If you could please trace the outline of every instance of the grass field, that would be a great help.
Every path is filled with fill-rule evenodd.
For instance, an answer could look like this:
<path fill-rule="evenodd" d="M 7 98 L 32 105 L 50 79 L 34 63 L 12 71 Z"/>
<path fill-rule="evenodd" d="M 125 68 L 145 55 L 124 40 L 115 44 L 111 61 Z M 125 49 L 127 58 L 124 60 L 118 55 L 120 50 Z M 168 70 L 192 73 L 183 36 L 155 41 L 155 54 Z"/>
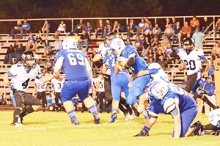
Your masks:
<path fill-rule="evenodd" d="M 171 138 L 173 123 L 170 115 L 160 115 L 157 122 L 151 130 L 149 137 L 131 137 L 138 133 L 143 126 L 144 120 L 142 116 L 129 121 L 125 121 L 123 114 L 118 114 L 118 118 L 114 124 L 107 124 L 110 114 L 104 113 L 100 114 L 101 118 L 101 124 L 97 125 L 93 125 L 93 118 L 91 114 L 86 112 L 84 113 L 76 112 L 77 116 L 81 123 L 80 125 L 74 126 L 70 124 L 70 120 L 66 113 L 62 112 L 57 113 L 55 112 L 41 112 L 41 111 L 31 114 L 24 118 L 24 127 L 14 127 L 8 126 L 12 120 L 13 111 L 0 111 L 0 146 L 184 146 L 209 146 L 220 146 L 220 137 L 217 137 L 209 135 L 189 137 L 187 138 L 175 139 Z M 204 115 L 198 116 L 195 120 L 199 120 L 203 121 L 203 125 L 208 123 L 208 118 Z"/>

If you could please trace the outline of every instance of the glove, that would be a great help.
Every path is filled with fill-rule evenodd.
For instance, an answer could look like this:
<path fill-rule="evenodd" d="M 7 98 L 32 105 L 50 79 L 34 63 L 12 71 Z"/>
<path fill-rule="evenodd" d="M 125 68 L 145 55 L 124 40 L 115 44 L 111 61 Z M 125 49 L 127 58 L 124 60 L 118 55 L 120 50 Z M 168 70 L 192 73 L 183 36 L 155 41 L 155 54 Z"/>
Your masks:
<path fill-rule="evenodd" d="M 7 85 L 10 89 L 13 85 L 11 82 L 8 82 Z"/>
<path fill-rule="evenodd" d="M 206 94 L 206 91 L 202 89 L 198 89 L 197 92 L 199 96 L 203 96 L 201 95 Z"/>

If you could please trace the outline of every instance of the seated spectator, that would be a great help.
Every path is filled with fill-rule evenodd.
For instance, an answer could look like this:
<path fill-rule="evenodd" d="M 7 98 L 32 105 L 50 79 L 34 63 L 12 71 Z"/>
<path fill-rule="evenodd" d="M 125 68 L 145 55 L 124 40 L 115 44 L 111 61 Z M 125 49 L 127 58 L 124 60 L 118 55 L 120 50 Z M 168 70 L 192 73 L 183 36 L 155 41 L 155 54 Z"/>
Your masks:
<path fill-rule="evenodd" d="M 14 49 L 13 45 L 10 45 L 7 49 L 6 56 L 5 54 L 4 60 L 4 64 L 9 64 L 7 63 L 12 64 L 14 64 L 12 62 L 12 58 L 14 55 Z"/>
<path fill-rule="evenodd" d="M 148 37 L 145 37 L 143 43 L 143 47 L 142 56 L 145 57 L 147 56 L 147 53 L 150 48 L 151 48 L 151 44 L 148 39 Z"/>
<path fill-rule="evenodd" d="M 44 56 L 43 57 L 49 56 L 48 55 L 50 51 L 51 53 L 52 48 L 50 44 L 48 39 L 45 39 L 44 46 Z"/>
<path fill-rule="evenodd" d="M 59 51 L 62 50 L 62 43 L 59 39 L 59 37 L 56 37 L 55 40 L 54 44 L 54 48 L 47 54 L 50 56 L 55 54 Z"/>
<path fill-rule="evenodd" d="M 79 37 L 78 33 L 74 33 L 73 36 L 74 34 L 73 38 L 77 41 L 81 40 L 80 39 L 80 35 Z"/>
<path fill-rule="evenodd" d="M 57 32 L 56 30 L 54 37 L 55 35 L 55 38 L 59 36 L 61 32 L 62 33 L 66 33 L 66 25 L 63 20 L 62 22 L 61 20 L 61 22 L 58 27 Z"/>
<path fill-rule="evenodd" d="M 17 64 L 20 60 L 21 62 L 22 56 L 22 54 L 25 50 L 22 43 L 20 45 L 17 41 L 16 44 L 17 42 L 16 46 L 18 47 L 14 47 L 15 49 L 16 59 L 14 63 L 15 64 Z"/>
<path fill-rule="evenodd" d="M 189 27 L 187 20 L 184 24 L 184 25 L 181 30 L 179 34 L 179 40 L 181 40 L 181 41 L 185 38 L 187 37 L 187 34 L 190 38 L 192 31 L 190 25 Z"/>
<path fill-rule="evenodd" d="M 165 49 L 170 41 L 169 40 L 165 35 L 162 35 L 161 46 L 161 47 Z"/>
<path fill-rule="evenodd" d="M 82 33 L 82 30 L 85 29 L 86 26 L 85 25 L 82 19 L 81 20 L 80 18 L 79 23 L 73 31 L 73 33 Z"/>
<path fill-rule="evenodd" d="M 86 30 L 83 30 L 81 36 L 80 34 L 79 47 L 81 50 L 83 45 L 84 46 L 86 47 L 86 51 L 88 51 L 89 41 L 89 36 L 87 32 L 86 34 Z"/>
<path fill-rule="evenodd" d="M 153 63 L 154 62 L 154 58 L 152 57 L 148 57 L 147 62 L 148 63 Z"/>
<path fill-rule="evenodd" d="M 220 57 L 217 53 L 216 50 L 212 50 L 211 53 L 211 61 L 215 61 L 218 57 L 219 59 Z"/>
<path fill-rule="evenodd" d="M 18 20 L 17 23 L 16 27 L 15 25 L 14 27 L 10 32 L 11 37 L 12 35 L 12 39 L 20 39 L 18 38 L 22 39 L 23 37 L 23 33 L 22 24 L 20 20 Z M 17 36 L 17 34 L 20 34 L 20 37 Z"/>
<path fill-rule="evenodd" d="M 216 34 L 220 32 L 220 19 L 219 17 L 215 25 L 216 29 L 215 27 L 215 36 L 216 38 Z"/>
<path fill-rule="evenodd" d="M 135 33 L 136 28 L 135 27 L 134 20 L 132 19 L 131 18 L 128 25 L 127 23 L 127 37 L 132 38 Z"/>
<path fill-rule="evenodd" d="M 171 24 L 171 22 L 169 18 L 166 18 L 166 21 L 165 28 L 168 28 L 169 24 Z"/>
<path fill-rule="evenodd" d="M 53 72 L 53 63 L 51 59 L 50 60 L 50 56 L 47 56 L 47 57 L 44 63 L 44 67 L 46 70 L 48 74 L 49 72 L 49 74 Z"/>
<path fill-rule="evenodd" d="M 144 37 L 148 37 L 149 42 L 152 42 L 156 36 L 154 36 L 152 31 L 148 31 L 150 32 L 145 36 L 144 34 Z M 158 38 L 157 36 L 158 40 L 160 39 Z"/>
<path fill-rule="evenodd" d="M 173 29 L 171 24 L 168 24 L 168 28 L 167 26 L 164 32 L 164 35 L 170 40 L 173 35 L 174 30 Z"/>
<path fill-rule="evenodd" d="M 161 28 L 157 25 L 159 24 L 155 24 L 155 26 L 152 31 L 154 36 L 159 37 L 157 38 L 161 38 Z"/>
<path fill-rule="evenodd" d="M 127 46 L 128 45 L 132 45 L 132 43 L 129 37 L 127 37 L 125 41 L 125 45 Z"/>
<path fill-rule="evenodd" d="M 97 26 L 95 30 L 96 38 L 98 37 L 98 33 L 100 33 L 101 31 L 102 35 L 102 39 L 104 35 L 103 32 L 104 34 L 104 25 L 102 20 L 100 19 L 98 22 Z"/>
<path fill-rule="evenodd" d="M 158 62 L 161 66 L 163 70 L 166 70 L 167 66 L 167 62 L 162 54 L 159 58 Z"/>
<path fill-rule="evenodd" d="M 181 32 L 180 22 L 178 22 L 180 21 L 176 22 L 176 24 L 173 30 L 173 34 L 172 39 L 173 43 L 175 44 L 182 41 L 179 40 L 180 30 Z"/>
<path fill-rule="evenodd" d="M 202 27 L 201 31 L 202 33 L 207 34 L 209 33 L 210 29 L 209 27 L 210 23 L 211 22 L 209 22 L 207 17 L 204 17 L 203 19 L 203 23 L 200 24 L 202 24 L 201 29 Z"/>
<path fill-rule="evenodd" d="M 139 55 L 143 54 L 142 53 L 143 47 L 143 42 L 140 38 L 139 36 L 136 36 L 134 45 Z"/>
<path fill-rule="evenodd" d="M 43 36 L 46 36 L 47 37 L 49 32 L 50 32 L 51 27 L 48 21 L 46 19 L 44 23 L 44 24 L 41 29 L 42 33 L 43 31 Z M 46 33 L 46 34 L 45 35 L 45 33 Z"/>
<path fill-rule="evenodd" d="M 215 50 L 218 55 L 220 55 L 220 42 L 216 42 L 214 45 L 213 49 L 211 50 Z"/>
<path fill-rule="evenodd" d="M 89 36 L 90 39 L 90 35 L 91 33 L 93 28 L 92 25 L 91 26 L 89 22 L 86 23 L 86 28 L 85 29 Z"/>
<path fill-rule="evenodd" d="M 34 50 L 32 51 L 37 64 L 41 65 L 40 64 L 40 58 L 38 54 L 37 55 L 36 50 Z"/>
<path fill-rule="evenodd" d="M 181 42 L 179 42 L 177 47 L 176 48 L 176 52 L 177 54 L 180 50 L 184 49 Z"/>
<path fill-rule="evenodd" d="M 152 52 L 156 52 L 158 47 L 160 46 L 160 43 L 158 38 L 156 36 L 155 38 L 154 36 L 153 41 L 151 41 L 151 49 L 154 51 Z"/>
<path fill-rule="evenodd" d="M 196 16 L 192 16 L 194 17 L 190 20 L 190 24 L 192 31 L 192 33 L 194 33 L 196 28 L 199 28 L 200 27 L 200 23 L 198 19 L 197 20 Z"/>
<path fill-rule="evenodd" d="M 42 40 L 41 35 L 42 34 L 38 33 L 35 39 L 35 43 L 33 47 L 33 50 L 37 51 L 35 50 L 39 49 L 39 46 L 43 45 L 42 44 Z"/>
<path fill-rule="evenodd" d="M 146 22 L 145 24 L 145 19 L 143 18 L 141 18 L 141 21 L 138 25 L 138 30 L 143 36 L 143 33 L 145 28 Z"/>
<path fill-rule="evenodd" d="M 148 18 L 148 17 L 143 18 L 145 19 L 145 23 L 148 23 L 150 27 L 152 27 L 152 23 L 151 22 Z"/>
<path fill-rule="evenodd" d="M 165 53 L 167 57 L 168 60 L 171 61 L 172 58 L 173 60 L 173 49 L 170 42 L 169 44 L 168 42 L 166 49 L 165 48 Z M 174 63 L 172 63 L 172 64 L 173 64 Z M 171 63 L 171 62 L 170 62 L 170 63 Z"/>
<path fill-rule="evenodd" d="M 147 23 L 145 25 L 144 31 L 143 29 L 144 37 L 146 37 L 149 33 L 151 30 L 152 32 L 152 27 Z"/>
<path fill-rule="evenodd" d="M 105 37 L 108 33 L 112 32 L 112 24 L 109 19 L 106 19 L 106 21 L 104 25 L 103 37 Z"/>
<path fill-rule="evenodd" d="M 163 56 L 163 60 L 165 56 L 162 50 L 162 48 L 158 48 L 158 49 L 155 56 L 155 60 L 156 62 L 160 61 L 160 57 Z"/>
<path fill-rule="evenodd" d="M 120 30 L 120 25 L 116 19 L 113 26 L 112 32 L 115 33 L 119 34 Z"/>
<path fill-rule="evenodd" d="M 195 33 L 193 33 L 192 38 L 194 41 L 195 48 L 202 49 L 203 47 L 203 42 L 205 38 L 205 34 L 199 31 L 199 27 L 198 26 L 195 30 Z"/>
<path fill-rule="evenodd" d="M 28 39 L 27 45 L 26 46 L 26 50 L 30 50 L 32 47 L 33 49 L 33 47 L 35 43 L 35 39 L 33 35 L 31 34 L 33 33 L 30 33 Z"/>
<path fill-rule="evenodd" d="M 149 49 L 147 53 L 147 57 L 148 56 L 147 58 L 151 58 L 154 60 L 156 55 L 155 54 L 152 49 Z"/>
<path fill-rule="evenodd" d="M 24 19 L 24 23 L 22 25 L 23 33 L 25 34 L 29 34 L 30 32 L 31 27 L 29 23 L 27 23 L 27 19 Z"/>

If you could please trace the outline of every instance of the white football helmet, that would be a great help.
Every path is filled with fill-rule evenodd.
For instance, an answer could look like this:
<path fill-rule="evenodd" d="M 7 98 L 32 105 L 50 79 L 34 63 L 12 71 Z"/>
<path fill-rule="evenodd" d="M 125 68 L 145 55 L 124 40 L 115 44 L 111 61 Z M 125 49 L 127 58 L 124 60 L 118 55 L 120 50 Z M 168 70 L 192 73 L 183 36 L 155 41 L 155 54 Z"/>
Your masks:
<path fill-rule="evenodd" d="M 65 49 L 78 49 L 78 43 L 76 39 L 75 41 L 75 39 L 71 37 L 68 37 L 64 39 L 62 45 L 64 50 Z"/>
<path fill-rule="evenodd" d="M 124 49 L 125 47 L 124 41 L 122 39 L 117 38 L 113 39 L 110 43 L 110 48 L 116 51 L 114 52 L 119 55 L 120 57 L 120 55 Z"/>
<path fill-rule="evenodd" d="M 169 91 L 169 87 L 168 83 L 161 81 L 153 81 L 149 84 L 148 89 L 148 93 L 149 95 L 154 97 L 155 98 L 159 100 L 163 98 L 168 92 Z"/>

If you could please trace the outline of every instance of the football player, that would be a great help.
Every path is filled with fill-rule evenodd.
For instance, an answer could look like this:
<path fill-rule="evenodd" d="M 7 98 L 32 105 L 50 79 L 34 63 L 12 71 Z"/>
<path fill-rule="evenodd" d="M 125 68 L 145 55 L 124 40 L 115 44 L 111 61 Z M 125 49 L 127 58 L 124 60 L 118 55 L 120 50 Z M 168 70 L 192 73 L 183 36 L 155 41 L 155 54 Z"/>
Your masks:
<path fill-rule="evenodd" d="M 22 63 L 20 64 L 16 64 L 12 65 L 9 71 L 3 75 L 3 81 L 10 87 L 13 92 L 14 97 L 15 99 L 16 107 L 14 111 L 13 117 L 13 121 L 10 126 L 23 126 L 22 121 L 24 116 L 33 112 L 37 110 L 40 106 L 42 104 L 41 101 L 36 98 L 32 95 L 31 94 L 27 94 L 26 91 L 28 88 L 29 82 L 34 78 L 40 79 L 42 83 L 46 82 L 52 79 L 55 76 L 51 75 L 43 77 L 42 76 L 40 72 L 40 66 L 37 64 L 32 51 L 25 51 L 22 55 Z M 9 77 L 11 77 L 11 81 L 9 81 Z"/>
<path fill-rule="evenodd" d="M 196 103 L 189 93 L 188 93 L 184 90 L 178 86 L 171 83 L 168 83 L 162 80 L 158 81 L 157 79 L 156 81 L 152 81 L 148 86 L 148 92 L 142 96 L 140 97 L 138 111 L 139 109 L 139 112 L 143 110 L 144 104 L 145 99 L 152 101 L 158 101 L 156 102 L 151 102 L 154 103 L 154 108 L 159 111 L 155 112 L 156 113 L 160 112 L 162 113 L 171 114 L 173 118 L 174 122 L 174 124 L 173 137 L 176 138 L 185 137 L 185 136 L 190 125 L 196 116 L 198 111 L 197 109 L 197 105 Z M 137 136 L 147 136 L 149 135 L 145 133 L 149 133 L 150 127 L 145 126 Z M 163 110 L 161 108 L 162 106 Z"/>
<path fill-rule="evenodd" d="M 188 77 L 188 80 L 186 84 L 185 90 L 190 93 L 191 91 L 196 94 L 192 97 L 196 100 L 198 97 L 200 98 L 197 93 L 195 93 L 199 85 L 198 84 L 202 76 L 207 76 L 207 74 L 209 67 L 209 61 L 205 58 L 204 53 L 202 49 L 197 49 L 192 47 L 194 47 L 194 42 L 189 38 L 185 38 L 183 41 L 183 47 L 185 48 L 179 51 L 179 56 L 182 61 L 182 64 L 178 66 L 181 71 L 186 69 L 186 73 Z M 205 96 L 201 98 L 201 99 L 214 109 L 216 109 L 216 107 L 210 102 L 206 96 Z M 206 63 L 206 67 L 204 72 L 203 75 L 201 75 L 201 71 L 200 73 L 202 62 L 204 62 Z"/>
<path fill-rule="evenodd" d="M 56 61 L 54 70 L 55 76 L 57 79 L 60 75 L 61 68 L 64 72 L 66 81 L 61 91 L 61 97 L 63 104 L 64 107 L 70 118 L 73 125 L 78 125 L 79 121 L 76 117 L 73 104 L 71 100 L 73 96 L 77 94 L 80 99 L 94 116 L 94 124 L 99 124 L 100 120 L 100 118 L 98 114 L 97 109 L 92 98 L 92 97 L 89 96 L 89 90 L 91 85 L 92 71 L 91 67 L 88 62 L 86 54 L 82 51 L 77 49 L 77 42 L 74 38 L 68 37 L 63 40 L 63 50 L 59 51 L 57 55 L 56 56 Z"/>

